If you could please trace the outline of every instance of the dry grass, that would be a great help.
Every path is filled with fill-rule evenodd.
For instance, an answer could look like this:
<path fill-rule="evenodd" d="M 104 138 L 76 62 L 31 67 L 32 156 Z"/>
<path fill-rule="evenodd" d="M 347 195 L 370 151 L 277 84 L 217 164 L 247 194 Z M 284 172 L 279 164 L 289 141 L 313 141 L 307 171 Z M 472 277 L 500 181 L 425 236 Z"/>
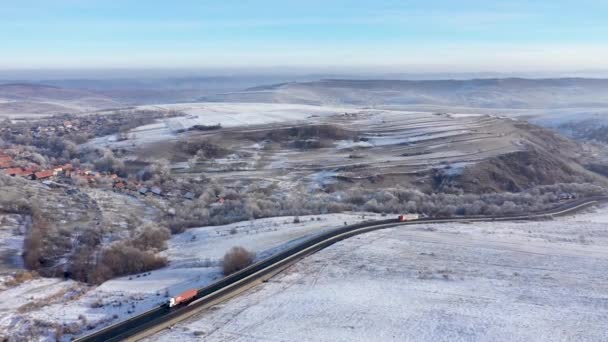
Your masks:
<path fill-rule="evenodd" d="M 13 287 L 21 284 L 27 281 L 33 280 L 33 279 L 38 277 L 38 273 L 34 271 L 20 271 L 11 277 L 13 278 L 6 281 L 5 281 L 4 285 L 7 287 Z"/>
<path fill-rule="evenodd" d="M 57 303 L 62 303 L 76 300 L 84 295 L 87 291 L 87 286 L 78 285 L 68 288 L 64 288 L 60 290 L 45 297 L 37 299 L 34 301 L 29 302 L 17 308 L 17 312 L 23 313 L 39 309 L 46 306 Z"/>

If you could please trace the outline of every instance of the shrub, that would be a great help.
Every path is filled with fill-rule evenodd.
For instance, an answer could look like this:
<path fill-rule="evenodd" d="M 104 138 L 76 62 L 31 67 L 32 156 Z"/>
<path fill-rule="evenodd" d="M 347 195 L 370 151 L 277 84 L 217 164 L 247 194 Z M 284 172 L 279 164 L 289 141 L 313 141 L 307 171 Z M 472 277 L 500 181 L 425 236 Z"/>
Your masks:
<path fill-rule="evenodd" d="M 15 274 L 14 274 L 12 279 L 5 281 L 4 285 L 10 287 L 16 286 L 25 282 L 33 279 L 37 277 L 38 275 L 35 271 L 29 272 L 31 271 L 20 271 Z"/>
<path fill-rule="evenodd" d="M 151 223 L 147 223 L 140 228 L 138 234 L 132 241 L 132 245 L 137 248 L 144 251 L 158 251 L 166 249 L 166 242 L 170 237 L 171 233 L 168 228 L 161 227 L 155 224 Z"/>
<path fill-rule="evenodd" d="M 224 255 L 223 262 L 223 271 L 224 275 L 229 275 L 242 269 L 252 264 L 254 259 L 254 253 L 250 252 L 242 247 L 238 246 L 231 249 Z"/>
<path fill-rule="evenodd" d="M 97 265 L 97 269 L 94 275 L 96 279 L 92 279 L 94 283 L 100 282 L 101 279 L 106 280 L 114 276 L 120 276 L 130 274 L 145 272 L 163 267 L 167 265 L 167 260 L 165 257 L 157 256 L 150 252 L 144 251 L 124 243 L 117 243 L 104 251 L 101 263 Z"/>

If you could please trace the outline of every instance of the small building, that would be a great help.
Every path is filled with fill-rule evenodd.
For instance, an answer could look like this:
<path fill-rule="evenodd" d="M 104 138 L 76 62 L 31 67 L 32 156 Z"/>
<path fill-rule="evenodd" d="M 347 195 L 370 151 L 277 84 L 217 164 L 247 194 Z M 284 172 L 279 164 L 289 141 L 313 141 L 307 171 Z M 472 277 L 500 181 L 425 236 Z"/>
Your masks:
<path fill-rule="evenodd" d="M 34 173 L 34 179 L 39 180 L 44 179 L 48 179 L 54 176 L 55 174 L 54 170 L 45 170 L 41 171 Z"/>
<path fill-rule="evenodd" d="M 147 187 L 142 187 L 138 189 L 138 192 L 143 195 L 146 195 L 149 190 Z"/>
<path fill-rule="evenodd" d="M 182 196 L 186 199 L 190 200 L 194 199 L 195 195 L 193 192 L 187 192 Z"/>
<path fill-rule="evenodd" d="M 21 168 L 10 168 L 3 170 L 3 173 L 10 176 L 15 176 L 19 174 L 23 171 Z"/>
<path fill-rule="evenodd" d="M 32 178 L 34 172 L 33 171 L 29 169 L 15 168 L 11 168 L 3 170 L 3 173 L 10 176 L 15 176 L 27 178 Z"/>
<path fill-rule="evenodd" d="M 38 171 L 39 169 L 40 168 L 33 166 L 31 166 L 29 167 L 25 169 L 24 168 L 24 172 L 29 172 L 27 173 L 32 174 Z"/>
<path fill-rule="evenodd" d="M 20 172 L 16 174 L 14 175 L 16 176 L 23 177 L 28 179 L 32 179 L 34 174 L 34 170 L 30 169 L 24 169 Z"/>
<path fill-rule="evenodd" d="M 157 186 L 153 186 L 151 189 L 151 192 L 156 195 L 161 196 L 162 196 L 162 190 L 161 188 Z"/>

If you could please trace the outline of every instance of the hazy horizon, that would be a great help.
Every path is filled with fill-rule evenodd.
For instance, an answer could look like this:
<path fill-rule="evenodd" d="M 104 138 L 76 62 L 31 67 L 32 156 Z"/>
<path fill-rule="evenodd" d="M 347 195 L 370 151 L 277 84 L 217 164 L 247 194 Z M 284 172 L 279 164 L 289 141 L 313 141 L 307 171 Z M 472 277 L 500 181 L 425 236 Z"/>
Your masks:
<path fill-rule="evenodd" d="M 101 80 L 138 79 L 142 80 L 171 79 L 222 78 L 239 78 L 276 77 L 294 80 L 332 78 L 357 79 L 434 80 L 461 80 L 476 79 L 509 78 L 545 79 L 556 78 L 608 78 L 608 70 L 592 70 L 520 72 L 472 71 L 451 72 L 443 71 L 427 72 L 405 71 L 394 70 L 348 69 L 331 70 L 323 69 L 289 68 L 248 68 L 228 69 L 224 68 L 210 69 L 176 69 L 160 68 L 130 68 L 69 69 L 30 69 L 0 70 L 0 82 L 22 81 L 26 82 L 35 81 L 62 80 Z"/>
<path fill-rule="evenodd" d="M 407 1 L 350 1 L 346 0 L 294 2 L 267 0 L 246 3 L 236 2 L 183 1 L 178 5 L 157 1 L 139 2 L 131 0 L 118 4 L 95 0 L 85 1 L 61 0 L 51 2 L 32 0 L 2 5 L 0 9 L 0 31 L 11 34 L 3 39 L 4 50 L 0 58 L 0 70 L 42 69 L 46 70 L 117 69 L 160 69 L 165 68 L 219 70 L 279 69 L 284 70 L 318 70 L 322 73 L 343 72 L 350 70 L 413 73 L 532 73 L 570 73 L 574 70 L 608 70 L 608 49 L 603 38 L 608 35 L 608 3 L 593 0 L 540 2 L 513 1 L 509 2 L 469 0 L 456 2 L 444 0 L 430 3 L 419 0 Z"/>

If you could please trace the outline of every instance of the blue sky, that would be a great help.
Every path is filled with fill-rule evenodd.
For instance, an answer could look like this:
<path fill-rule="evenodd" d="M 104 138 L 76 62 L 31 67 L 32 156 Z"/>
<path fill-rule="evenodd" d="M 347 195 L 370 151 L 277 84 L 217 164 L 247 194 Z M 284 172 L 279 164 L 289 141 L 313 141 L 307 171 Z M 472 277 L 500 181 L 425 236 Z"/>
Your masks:
<path fill-rule="evenodd" d="M 608 1 L 592 0 L 567 1 L 563 0 L 514 1 L 476 0 L 399 0 L 350 1 L 344 0 L 294 0 L 136 1 L 58 0 L 18 1 L 0 0 L 0 69 L 37 68 L 155 68 L 273 67 L 398 69 L 404 71 L 508 71 L 608 69 Z"/>

